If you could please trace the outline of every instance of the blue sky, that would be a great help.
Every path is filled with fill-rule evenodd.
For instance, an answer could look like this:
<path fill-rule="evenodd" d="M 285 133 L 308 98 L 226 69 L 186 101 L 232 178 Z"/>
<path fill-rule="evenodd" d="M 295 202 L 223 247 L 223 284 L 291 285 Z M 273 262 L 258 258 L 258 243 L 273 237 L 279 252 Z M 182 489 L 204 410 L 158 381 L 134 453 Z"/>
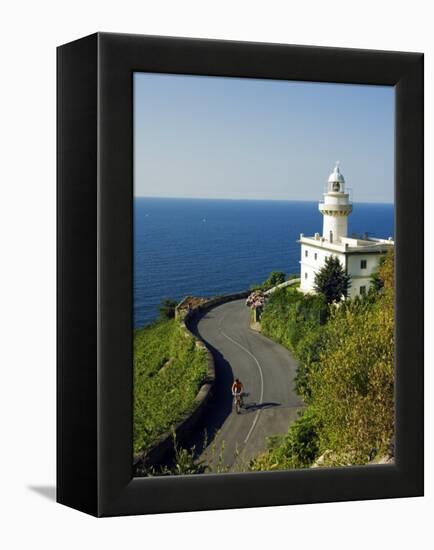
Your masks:
<path fill-rule="evenodd" d="M 389 87 L 213 77 L 134 73 L 134 183 L 136 196 L 293 200 L 319 200 L 330 172 L 338 159 L 354 202 L 393 202 L 394 176 L 394 89 Z"/>

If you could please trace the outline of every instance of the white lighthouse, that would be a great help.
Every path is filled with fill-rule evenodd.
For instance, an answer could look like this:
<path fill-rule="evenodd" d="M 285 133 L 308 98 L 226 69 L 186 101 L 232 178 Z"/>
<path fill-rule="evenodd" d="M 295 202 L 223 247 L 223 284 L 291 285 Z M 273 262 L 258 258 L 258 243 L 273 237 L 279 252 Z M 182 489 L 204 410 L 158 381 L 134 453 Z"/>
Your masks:
<path fill-rule="evenodd" d="M 342 238 L 347 237 L 348 225 L 348 216 L 352 211 L 352 206 L 349 201 L 349 194 L 345 192 L 345 180 L 339 169 L 339 162 L 337 162 L 333 171 L 328 178 L 327 191 L 324 195 L 324 202 L 319 204 L 319 210 L 323 215 L 323 237 L 331 243 L 337 242 Z"/>
<path fill-rule="evenodd" d="M 323 267 L 328 256 L 333 255 L 339 259 L 343 267 L 351 276 L 350 297 L 366 294 L 371 282 L 371 276 L 378 268 L 380 259 L 394 244 L 393 238 L 383 239 L 368 237 L 348 237 L 348 216 L 352 213 L 353 206 L 345 189 L 345 180 L 339 169 L 338 161 L 328 179 L 327 188 L 323 200 L 318 207 L 323 216 L 323 226 L 322 237 L 319 232 L 311 236 L 300 235 L 301 252 L 300 271 L 300 290 L 304 292 L 314 292 L 316 273 Z"/>

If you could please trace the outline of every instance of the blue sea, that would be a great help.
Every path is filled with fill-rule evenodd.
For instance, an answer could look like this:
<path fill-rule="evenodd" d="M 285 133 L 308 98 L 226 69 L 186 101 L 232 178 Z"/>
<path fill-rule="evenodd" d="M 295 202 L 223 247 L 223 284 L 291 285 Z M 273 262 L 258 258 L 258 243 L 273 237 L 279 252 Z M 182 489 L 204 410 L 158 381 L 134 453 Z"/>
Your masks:
<path fill-rule="evenodd" d="M 318 202 L 143 198 L 135 198 L 134 203 L 134 328 L 140 327 L 155 320 L 158 315 L 158 304 L 165 298 L 182 299 L 185 295 L 210 296 L 240 291 L 266 279 L 271 271 L 282 271 L 288 274 L 299 272 L 300 249 L 297 243 L 300 233 L 312 235 L 316 232 L 322 232 L 322 217 L 318 210 Z M 362 204 L 356 203 L 349 218 L 349 234 L 367 235 L 384 238 L 394 235 L 394 209 L 392 204 Z"/>

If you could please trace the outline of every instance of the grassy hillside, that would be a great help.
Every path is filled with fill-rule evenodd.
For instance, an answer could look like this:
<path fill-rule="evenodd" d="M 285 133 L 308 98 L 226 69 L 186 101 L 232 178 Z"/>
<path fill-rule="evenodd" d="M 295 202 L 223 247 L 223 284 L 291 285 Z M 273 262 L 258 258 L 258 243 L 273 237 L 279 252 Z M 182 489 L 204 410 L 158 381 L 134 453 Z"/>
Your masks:
<path fill-rule="evenodd" d="M 207 357 L 205 351 L 197 347 L 194 338 L 184 332 L 177 320 L 163 320 L 134 332 L 134 452 L 146 451 L 161 435 L 193 408 L 196 395 L 207 375 Z"/>
<path fill-rule="evenodd" d="M 322 455 L 324 465 L 365 464 L 374 456 L 387 453 L 393 436 L 394 396 L 394 377 L 393 356 L 394 348 L 393 255 L 389 254 L 377 273 L 381 284 L 364 298 L 345 302 L 338 307 L 323 305 L 320 297 L 305 297 L 293 291 L 286 291 L 272 297 L 266 306 L 262 318 L 262 332 L 291 349 L 299 361 L 296 385 L 307 406 L 302 416 L 292 425 L 284 438 L 272 442 L 269 451 L 256 459 L 251 466 L 255 470 L 284 469 L 309 466 Z"/>

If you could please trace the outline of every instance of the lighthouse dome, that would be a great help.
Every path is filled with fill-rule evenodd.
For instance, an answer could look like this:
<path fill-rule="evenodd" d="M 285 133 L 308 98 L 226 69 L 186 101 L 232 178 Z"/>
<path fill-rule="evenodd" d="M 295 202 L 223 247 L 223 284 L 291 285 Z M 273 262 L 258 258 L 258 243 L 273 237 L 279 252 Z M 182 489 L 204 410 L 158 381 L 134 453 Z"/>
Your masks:
<path fill-rule="evenodd" d="M 345 180 L 339 169 L 339 161 L 337 161 L 335 167 L 333 171 L 330 175 L 328 179 L 328 192 L 333 192 L 344 193 L 344 188 Z"/>
<path fill-rule="evenodd" d="M 344 176 L 340 173 L 339 166 L 339 162 L 337 162 L 333 171 L 330 175 L 328 179 L 328 183 L 332 183 L 336 182 L 341 183 L 345 183 L 345 181 Z"/>

